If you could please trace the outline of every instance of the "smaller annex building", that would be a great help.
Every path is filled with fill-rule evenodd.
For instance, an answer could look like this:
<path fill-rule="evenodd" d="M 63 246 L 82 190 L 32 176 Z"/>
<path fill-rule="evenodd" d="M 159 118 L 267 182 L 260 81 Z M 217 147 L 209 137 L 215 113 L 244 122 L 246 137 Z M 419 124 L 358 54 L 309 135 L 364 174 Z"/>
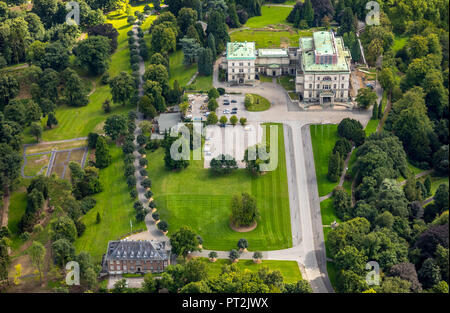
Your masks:
<path fill-rule="evenodd" d="M 132 241 L 123 240 L 119 241 L 110 241 L 103 261 L 103 268 L 102 272 L 112 275 L 130 273 L 158 273 L 163 271 L 170 264 L 170 253 L 165 242 L 147 241 Z"/>
<path fill-rule="evenodd" d="M 255 42 L 228 42 L 227 45 L 226 57 L 227 79 L 230 82 L 234 82 L 239 84 L 243 84 L 253 82 L 255 78 L 255 63 L 256 57 Z"/>

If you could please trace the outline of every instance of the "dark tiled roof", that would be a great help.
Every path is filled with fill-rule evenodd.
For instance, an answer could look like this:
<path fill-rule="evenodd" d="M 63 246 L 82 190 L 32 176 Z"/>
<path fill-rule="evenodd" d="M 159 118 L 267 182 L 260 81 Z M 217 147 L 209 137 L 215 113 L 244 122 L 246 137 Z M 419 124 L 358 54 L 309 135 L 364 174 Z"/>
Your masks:
<path fill-rule="evenodd" d="M 165 251 L 166 246 L 164 242 L 140 241 L 110 241 L 108 244 L 108 248 L 106 258 L 108 260 L 168 260 L 168 256 L 166 250 Z"/>

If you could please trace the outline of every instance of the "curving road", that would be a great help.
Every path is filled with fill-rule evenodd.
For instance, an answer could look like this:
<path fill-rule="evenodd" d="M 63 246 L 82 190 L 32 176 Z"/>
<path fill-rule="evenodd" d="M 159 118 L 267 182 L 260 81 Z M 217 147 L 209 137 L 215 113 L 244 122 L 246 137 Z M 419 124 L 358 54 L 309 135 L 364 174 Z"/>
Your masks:
<path fill-rule="evenodd" d="M 218 81 L 218 66 L 221 61 L 217 61 L 214 67 L 213 84 L 216 88 L 223 87 L 229 92 L 248 93 L 256 93 L 268 99 L 272 104 L 269 110 L 261 112 L 246 112 L 246 116 L 249 122 L 279 122 L 284 124 L 285 149 L 287 166 L 287 173 L 290 203 L 291 226 L 293 247 L 288 249 L 263 252 L 263 258 L 271 260 L 292 260 L 298 262 L 303 277 L 310 282 L 314 292 L 321 293 L 334 292 L 328 277 L 326 266 L 326 256 L 322 222 L 312 146 L 309 128 L 309 124 L 317 124 L 338 123 L 344 118 L 349 117 L 359 120 L 363 125 L 367 124 L 371 116 L 371 111 L 345 110 L 334 110 L 304 111 L 295 107 L 282 87 L 275 83 L 261 83 L 254 86 L 229 86 Z M 221 251 L 217 253 L 219 258 L 228 258 L 228 251 Z M 244 259 L 252 259 L 252 252 L 245 252 L 240 256 Z M 204 250 L 194 254 L 207 257 L 210 251 Z"/>

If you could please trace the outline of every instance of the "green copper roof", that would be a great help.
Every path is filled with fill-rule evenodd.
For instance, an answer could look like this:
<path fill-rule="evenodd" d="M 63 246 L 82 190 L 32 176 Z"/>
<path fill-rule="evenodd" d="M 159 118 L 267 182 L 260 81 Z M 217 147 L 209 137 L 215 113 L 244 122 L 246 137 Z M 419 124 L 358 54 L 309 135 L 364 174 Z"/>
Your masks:
<path fill-rule="evenodd" d="M 237 59 L 235 60 L 244 59 L 255 59 L 256 57 L 255 43 L 253 42 L 228 42 L 227 45 L 227 59 L 230 60 Z"/>
<path fill-rule="evenodd" d="M 317 48 L 324 53 L 333 46 L 331 33 L 328 32 L 329 35 L 325 36 L 321 34 L 326 32 L 316 32 L 313 34 L 313 38 L 301 38 L 300 43 L 302 50 L 303 48 L 302 59 L 302 65 L 304 72 L 350 72 L 350 66 L 349 64 L 351 55 L 348 49 L 344 45 L 342 37 L 335 37 L 335 48 L 332 48 L 337 50 L 337 63 L 333 64 L 315 64 L 315 51 L 317 51 Z M 329 39 L 329 43 L 323 41 L 324 38 Z M 316 46 L 316 38 L 319 42 L 318 47 Z M 313 47 L 308 49 L 307 48 L 311 44 L 313 44 Z"/>
<path fill-rule="evenodd" d="M 321 54 L 333 54 L 335 53 L 333 45 L 332 35 L 331 32 L 326 31 L 323 31 L 319 32 L 314 32 L 313 34 L 314 46 L 316 53 Z"/>

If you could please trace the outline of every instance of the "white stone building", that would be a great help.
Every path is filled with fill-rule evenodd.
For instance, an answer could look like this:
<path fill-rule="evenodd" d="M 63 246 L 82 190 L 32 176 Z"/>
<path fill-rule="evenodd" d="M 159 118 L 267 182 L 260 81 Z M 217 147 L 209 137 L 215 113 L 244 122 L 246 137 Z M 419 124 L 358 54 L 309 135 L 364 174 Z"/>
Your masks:
<path fill-rule="evenodd" d="M 344 45 L 342 37 L 335 37 L 333 32 L 323 31 L 314 33 L 312 37 L 303 37 L 299 39 L 299 48 L 293 47 L 286 49 L 261 49 L 255 50 L 255 42 L 228 42 L 226 56 L 223 61 L 222 68 L 226 68 L 228 82 L 235 84 L 251 83 L 262 75 L 276 77 L 284 75 L 295 76 L 295 90 L 303 102 L 318 103 L 322 104 L 326 103 L 345 102 L 349 100 L 350 79 L 351 67 L 350 69 L 351 56 L 349 51 Z"/>

